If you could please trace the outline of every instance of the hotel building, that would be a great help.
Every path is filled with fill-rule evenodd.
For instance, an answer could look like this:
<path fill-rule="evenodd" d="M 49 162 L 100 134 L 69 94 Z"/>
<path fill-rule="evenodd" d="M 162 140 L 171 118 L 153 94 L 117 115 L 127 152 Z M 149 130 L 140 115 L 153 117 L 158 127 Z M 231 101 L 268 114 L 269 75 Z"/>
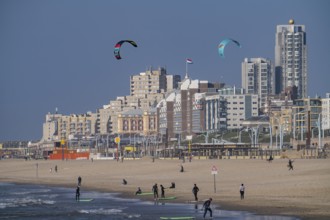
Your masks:
<path fill-rule="evenodd" d="M 307 48 L 305 26 L 303 25 L 296 25 L 293 20 L 290 20 L 288 25 L 278 25 L 276 31 L 275 58 L 275 66 L 276 88 L 276 95 L 283 91 L 288 87 L 297 87 L 297 98 L 299 99 L 307 97 L 307 85 L 308 81 L 307 76 Z"/>

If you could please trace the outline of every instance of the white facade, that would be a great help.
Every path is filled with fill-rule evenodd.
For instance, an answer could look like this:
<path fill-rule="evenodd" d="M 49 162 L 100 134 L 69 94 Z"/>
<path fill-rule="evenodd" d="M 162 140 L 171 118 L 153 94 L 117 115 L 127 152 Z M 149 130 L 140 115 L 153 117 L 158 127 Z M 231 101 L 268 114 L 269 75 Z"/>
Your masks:
<path fill-rule="evenodd" d="M 70 139 L 76 136 L 85 137 L 95 134 L 95 127 L 97 119 L 97 114 L 95 113 L 87 112 L 89 113 L 77 115 L 75 114 L 70 115 L 52 114 L 48 113 L 46 116 L 46 121 L 43 125 L 43 137 L 41 141 L 58 141 L 63 139 L 65 140 Z"/>
<path fill-rule="evenodd" d="M 264 58 L 250 58 L 252 59 L 245 58 L 242 64 L 242 88 L 249 94 L 258 94 L 259 98 L 259 108 L 264 108 L 267 100 L 267 96 L 275 93 L 274 86 L 274 80 L 275 82 L 272 65 L 271 61 Z"/>
<path fill-rule="evenodd" d="M 304 25 L 295 25 L 293 20 L 290 20 L 290 23 L 287 25 L 278 25 L 276 33 L 275 58 L 275 69 L 277 89 L 277 94 L 286 89 L 284 88 L 296 86 L 298 90 L 297 94 L 297 98 L 307 98 L 307 53 L 306 34 Z"/>
<path fill-rule="evenodd" d="M 230 129 L 238 129 L 242 128 L 242 122 L 248 118 L 258 116 L 258 95 L 248 94 L 235 94 L 233 95 L 223 95 L 223 96 L 227 101 L 227 128 Z"/>
<path fill-rule="evenodd" d="M 330 93 L 327 93 L 326 98 L 323 98 L 322 101 L 322 130 L 329 130 L 330 128 Z"/>
<path fill-rule="evenodd" d="M 248 118 L 255 117 L 259 115 L 259 111 L 258 106 L 259 106 L 258 95 L 254 94 L 244 94 L 244 89 L 237 88 L 224 88 L 219 91 L 219 95 L 208 96 L 205 98 L 206 102 L 206 110 L 206 120 L 205 118 L 206 127 L 209 129 L 219 123 L 222 124 L 225 119 L 227 128 L 228 129 L 238 129 L 242 128 L 242 122 Z M 210 118 L 218 115 L 217 121 Z M 219 100 L 218 104 L 215 100 Z M 225 99 L 225 102 L 221 101 Z"/>
<path fill-rule="evenodd" d="M 58 121 L 59 119 L 62 115 L 55 113 L 57 114 L 53 114 L 49 113 L 46 115 L 46 119 L 44 123 L 43 124 L 43 135 L 41 141 L 48 141 L 59 140 L 58 137 Z"/>
<path fill-rule="evenodd" d="M 227 128 L 227 103 L 226 99 L 218 94 L 216 95 L 206 96 L 205 99 L 205 127 L 207 131 L 212 130 L 220 131 L 221 130 L 226 130 Z"/>

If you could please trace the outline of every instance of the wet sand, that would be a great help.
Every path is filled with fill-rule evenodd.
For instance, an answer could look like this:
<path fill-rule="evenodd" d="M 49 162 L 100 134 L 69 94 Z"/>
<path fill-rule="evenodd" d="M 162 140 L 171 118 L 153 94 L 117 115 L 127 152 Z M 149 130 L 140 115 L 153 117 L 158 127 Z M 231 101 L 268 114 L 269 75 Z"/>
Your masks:
<path fill-rule="evenodd" d="M 74 192 L 78 176 L 82 176 L 82 186 L 81 193 L 86 189 L 110 192 L 119 192 L 128 197 L 135 197 L 135 192 L 139 186 L 145 192 L 150 192 L 154 183 L 168 187 L 175 181 L 176 189 L 165 189 L 166 196 L 176 196 L 177 200 L 172 202 L 188 202 L 194 200 L 192 189 L 194 182 L 200 189 L 198 196 L 200 201 L 213 197 L 213 203 L 219 205 L 221 209 L 247 211 L 260 214 L 297 216 L 303 219 L 330 219 L 330 159 L 294 159 L 294 171 L 289 171 L 287 165 L 288 159 L 277 159 L 270 163 L 264 160 L 255 159 L 237 160 L 202 160 L 194 159 L 190 162 L 183 163 L 177 159 L 169 159 L 165 160 L 157 159 L 153 162 L 151 158 L 144 158 L 140 160 L 108 161 L 93 160 L 60 161 L 40 160 L 0 160 L 0 182 L 28 183 L 72 187 Z M 239 189 L 241 183 L 246 186 L 245 200 L 240 200 Z M 212 165 L 218 169 L 218 173 L 215 177 L 216 189 L 214 187 L 214 177 L 211 173 Z M 141 196 L 140 199 L 153 200 L 153 196 Z M 183 173 L 179 172 L 182 163 L 185 171 Z M 128 181 L 127 185 L 121 184 L 124 178 Z M 58 168 L 58 173 L 55 172 L 55 164 Z"/>

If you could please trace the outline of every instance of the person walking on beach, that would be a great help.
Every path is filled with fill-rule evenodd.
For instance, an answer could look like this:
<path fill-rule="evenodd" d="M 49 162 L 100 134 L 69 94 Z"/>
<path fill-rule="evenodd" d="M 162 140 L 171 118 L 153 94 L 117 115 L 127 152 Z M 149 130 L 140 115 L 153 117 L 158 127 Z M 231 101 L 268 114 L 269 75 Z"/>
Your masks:
<path fill-rule="evenodd" d="M 165 187 L 162 185 L 160 185 L 161 191 L 161 198 L 165 198 Z"/>
<path fill-rule="evenodd" d="M 266 160 L 270 163 L 271 163 L 273 159 L 272 155 L 270 155 L 268 160 Z"/>
<path fill-rule="evenodd" d="M 78 186 L 81 186 L 81 183 L 82 179 L 79 175 L 78 180 Z"/>
<path fill-rule="evenodd" d="M 77 186 L 76 191 L 76 201 L 79 201 L 80 199 L 80 188 L 81 187 Z"/>
<path fill-rule="evenodd" d="M 204 202 L 202 210 L 204 207 L 204 213 L 203 217 L 205 220 L 205 217 L 208 211 L 210 212 L 210 216 L 212 219 L 212 209 L 210 208 L 212 200 L 212 198 L 210 198 Z"/>
<path fill-rule="evenodd" d="M 241 200 L 245 198 L 244 197 L 245 187 L 243 183 L 242 183 L 240 187 L 240 194 Z"/>
<path fill-rule="evenodd" d="M 195 183 L 194 186 L 192 190 L 193 193 L 195 198 L 195 201 L 198 201 L 198 199 L 197 195 L 199 191 L 199 189 Z"/>
<path fill-rule="evenodd" d="M 181 166 L 180 172 L 184 172 L 184 169 L 182 163 Z"/>
<path fill-rule="evenodd" d="M 158 199 L 158 187 L 156 182 L 155 184 L 152 188 L 152 190 L 154 194 L 154 198 L 155 200 Z"/>
<path fill-rule="evenodd" d="M 288 164 L 289 170 L 293 170 L 293 160 L 289 159 Z"/>
<path fill-rule="evenodd" d="M 57 165 L 55 165 L 55 171 L 57 174 Z"/>

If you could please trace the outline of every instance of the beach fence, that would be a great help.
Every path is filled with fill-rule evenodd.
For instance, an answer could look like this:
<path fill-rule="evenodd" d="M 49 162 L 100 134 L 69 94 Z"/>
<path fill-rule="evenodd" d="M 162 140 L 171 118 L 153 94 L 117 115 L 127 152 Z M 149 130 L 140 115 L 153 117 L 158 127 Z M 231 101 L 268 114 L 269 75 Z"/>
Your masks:
<path fill-rule="evenodd" d="M 273 149 L 261 149 L 260 145 L 252 146 L 250 144 L 240 143 L 233 143 L 229 145 L 219 144 L 211 143 L 213 144 L 201 143 L 203 144 L 197 143 L 199 144 L 192 144 L 190 149 L 180 149 L 166 148 L 159 152 L 159 157 L 167 159 L 174 159 L 178 158 L 179 159 L 186 158 L 188 161 L 191 156 L 195 159 L 267 159 L 271 156 L 274 158 L 281 158 L 281 150 Z"/>
<path fill-rule="evenodd" d="M 275 147 L 271 147 L 259 144 L 241 143 L 225 142 L 220 143 L 195 143 L 190 145 L 190 147 L 182 148 L 177 148 L 173 147 L 163 148 L 158 150 L 157 154 L 159 158 L 168 159 L 178 159 L 189 160 L 190 158 L 199 159 L 262 159 L 269 160 L 269 158 L 278 159 L 283 158 L 319 159 L 327 158 L 330 153 L 330 147 L 327 143 L 321 148 L 308 146 L 310 147 L 306 148 L 306 146 L 301 146 L 296 148 L 288 147 L 280 149 Z"/>

